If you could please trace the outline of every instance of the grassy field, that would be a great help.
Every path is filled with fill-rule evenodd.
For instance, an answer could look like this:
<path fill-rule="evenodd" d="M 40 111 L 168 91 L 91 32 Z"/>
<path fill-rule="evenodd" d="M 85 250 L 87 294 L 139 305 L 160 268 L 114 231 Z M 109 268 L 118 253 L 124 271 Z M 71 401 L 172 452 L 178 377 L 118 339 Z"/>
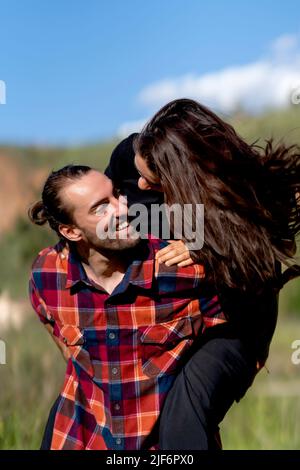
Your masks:
<path fill-rule="evenodd" d="M 292 349 L 291 344 L 296 339 L 300 339 L 300 320 L 283 319 L 278 324 L 273 341 L 267 366 L 268 371 L 264 368 L 258 375 L 252 387 L 239 403 L 235 403 L 227 415 L 221 427 L 223 445 L 225 449 L 271 450 L 300 449 L 300 365 L 294 365 L 291 360 Z"/>
<path fill-rule="evenodd" d="M 7 346 L 7 365 L 0 365 L 1 384 L 0 395 L 0 449 L 38 449 L 50 407 L 59 392 L 64 375 L 65 364 L 51 339 L 33 314 L 20 330 L 9 330 L 2 336 Z M 300 449 L 300 366 L 293 365 L 291 361 L 291 342 L 300 338 L 300 323 L 296 316 L 289 318 L 284 314 L 278 325 L 274 338 L 268 363 L 269 374 L 265 368 L 260 373 L 245 398 L 233 406 L 221 426 L 223 445 L 225 449 Z"/>

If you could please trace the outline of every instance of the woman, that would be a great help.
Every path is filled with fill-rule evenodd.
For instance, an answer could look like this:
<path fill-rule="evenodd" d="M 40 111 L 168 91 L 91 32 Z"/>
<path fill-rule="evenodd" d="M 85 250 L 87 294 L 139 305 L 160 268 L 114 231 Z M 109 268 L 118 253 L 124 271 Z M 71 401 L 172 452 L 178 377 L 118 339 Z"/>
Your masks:
<path fill-rule="evenodd" d="M 298 147 L 281 145 L 274 147 L 270 140 L 264 149 L 248 144 L 236 134 L 233 128 L 208 109 L 195 101 L 187 99 L 178 99 L 164 106 L 146 125 L 140 134 L 134 139 L 135 164 L 140 176 L 139 185 L 140 189 L 159 189 L 164 192 L 166 204 L 192 204 L 195 211 L 196 204 L 204 204 L 205 216 L 203 249 L 192 253 L 193 260 L 204 264 L 211 289 L 216 289 L 230 324 L 217 338 L 209 338 L 194 355 L 178 376 L 165 404 L 161 418 L 160 435 L 160 449 L 205 449 L 214 448 L 213 433 L 235 399 L 239 400 L 251 384 L 258 370 L 262 368 L 268 355 L 269 345 L 276 325 L 277 295 L 284 282 L 299 274 L 299 266 L 291 267 L 282 278 L 280 264 L 291 265 L 296 251 L 295 240 L 300 228 L 300 155 Z M 157 255 L 161 262 L 185 264 L 189 263 L 186 254 L 170 245 Z"/>

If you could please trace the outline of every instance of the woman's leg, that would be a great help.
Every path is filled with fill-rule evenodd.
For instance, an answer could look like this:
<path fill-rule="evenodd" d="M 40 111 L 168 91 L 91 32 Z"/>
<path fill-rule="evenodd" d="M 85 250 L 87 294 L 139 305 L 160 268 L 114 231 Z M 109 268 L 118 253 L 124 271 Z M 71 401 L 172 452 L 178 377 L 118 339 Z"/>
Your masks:
<path fill-rule="evenodd" d="M 235 400 L 239 401 L 243 396 L 252 383 L 257 372 L 255 359 L 249 352 L 241 340 L 236 338 L 215 338 L 209 340 L 198 349 L 188 361 L 178 375 L 167 397 L 161 414 L 159 434 L 159 448 L 166 450 L 196 450 L 217 449 L 221 446 L 216 440 L 218 433 L 218 426 Z"/>

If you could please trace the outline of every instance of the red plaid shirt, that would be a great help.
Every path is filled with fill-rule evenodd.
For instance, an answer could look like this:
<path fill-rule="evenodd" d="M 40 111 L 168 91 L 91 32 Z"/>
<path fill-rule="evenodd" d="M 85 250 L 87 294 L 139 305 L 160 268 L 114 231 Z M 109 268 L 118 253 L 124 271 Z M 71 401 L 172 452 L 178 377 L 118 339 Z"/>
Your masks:
<path fill-rule="evenodd" d="M 61 242 L 54 247 L 44 249 L 38 256 L 33 265 L 30 283 L 30 296 L 32 304 L 41 321 L 53 325 L 55 335 L 67 345 L 71 354 L 68 364 L 55 421 L 51 449 L 99 449 L 132 450 L 157 448 L 157 438 L 154 428 L 159 416 L 165 398 L 184 359 L 186 353 L 196 338 L 207 327 L 224 322 L 225 318 L 220 308 L 217 297 L 209 298 L 201 295 L 201 280 L 204 276 L 203 266 L 197 265 L 181 268 L 176 266 L 170 267 L 155 262 L 155 252 L 166 245 L 162 241 L 153 238 L 141 242 L 140 249 L 134 249 L 134 257 L 121 282 L 110 295 L 88 277 L 75 251 L 67 251 Z"/>

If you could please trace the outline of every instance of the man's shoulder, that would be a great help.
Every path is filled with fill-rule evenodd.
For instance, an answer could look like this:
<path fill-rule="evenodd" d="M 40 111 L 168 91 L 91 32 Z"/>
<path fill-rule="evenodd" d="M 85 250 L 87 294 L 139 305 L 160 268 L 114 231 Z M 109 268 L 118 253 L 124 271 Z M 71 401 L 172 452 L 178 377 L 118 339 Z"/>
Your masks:
<path fill-rule="evenodd" d="M 175 291 L 192 289 L 200 287 L 200 282 L 205 278 L 204 266 L 200 264 L 195 264 L 184 267 L 180 267 L 177 265 L 168 266 L 164 263 L 160 264 L 156 261 L 155 266 L 155 278 L 160 279 L 161 289 L 170 291 L 177 290 Z M 153 252 L 153 257 L 161 249 L 168 245 L 168 242 L 150 235 L 149 238 L 149 244 L 151 245 Z"/>
<path fill-rule="evenodd" d="M 198 289 L 200 288 L 201 284 L 205 277 L 204 267 L 200 264 L 196 264 L 189 266 L 184 267 L 180 267 L 176 265 L 171 266 L 167 266 L 163 263 L 156 266 L 155 276 L 158 280 L 162 291 L 166 291 L 170 292 L 173 291 L 177 292 Z"/>
<path fill-rule="evenodd" d="M 66 249 L 62 242 L 59 242 L 55 245 L 46 247 L 40 251 L 32 264 L 32 273 L 36 272 L 51 270 L 57 268 L 57 264 L 58 260 L 61 260 L 65 258 L 65 256 L 63 253 L 64 249 Z"/>

